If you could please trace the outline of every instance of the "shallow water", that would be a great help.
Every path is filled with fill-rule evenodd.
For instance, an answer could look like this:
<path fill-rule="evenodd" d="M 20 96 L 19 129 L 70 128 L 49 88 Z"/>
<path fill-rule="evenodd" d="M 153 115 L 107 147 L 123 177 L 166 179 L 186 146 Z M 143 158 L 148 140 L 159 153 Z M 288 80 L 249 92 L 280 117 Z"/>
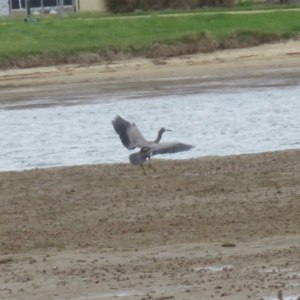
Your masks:
<path fill-rule="evenodd" d="M 111 120 L 118 114 L 130 121 L 136 123 L 147 140 L 155 139 L 159 128 L 164 127 L 174 130 L 164 134 L 162 141 L 177 140 L 195 145 L 194 150 L 173 155 L 156 156 L 161 158 L 174 159 L 181 159 L 211 155 L 222 155 L 259 152 L 295 148 L 300 147 L 300 107 L 299 100 L 300 88 L 297 84 L 288 86 L 273 80 L 258 86 L 247 86 L 246 79 L 227 82 L 226 86 L 211 84 L 207 89 L 200 89 L 200 82 L 196 88 L 187 83 L 181 86 L 174 86 L 154 94 L 150 89 L 136 90 L 125 96 L 119 91 L 115 93 L 113 100 L 101 93 L 90 93 L 86 98 L 90 101 L 80 102 L 83 96 L 79 95 L 68 105 L 48 96 L 31 99 L 22 103 L 22 107 L 0 105 L 1 132 L 0 139 L 1 154 L 0 161 L 0 170 L 18 170 L 38 167 L 106 163 L 128 162 L 129 151 L 123 147 L 111 124 Z"/>
<path fill-rule="evenodd" d="M 288 296 L 283 296 L 282 300 L 295 300 L 299 299 L 300 296 L 298 295 L 290 295 Z M 266 300 L 278 300 L 278 297 L 276 296 L 272 297 L 268 297 L 262 299 Z"/>
<path fill-rule="evenodd" d="M 225 265 L 221 266 L 199 266 L 192 269 L 195 271 L 202 271 L 219 272 L 227 269 L 231 269 L 234 267 L 231 265 Z"/>

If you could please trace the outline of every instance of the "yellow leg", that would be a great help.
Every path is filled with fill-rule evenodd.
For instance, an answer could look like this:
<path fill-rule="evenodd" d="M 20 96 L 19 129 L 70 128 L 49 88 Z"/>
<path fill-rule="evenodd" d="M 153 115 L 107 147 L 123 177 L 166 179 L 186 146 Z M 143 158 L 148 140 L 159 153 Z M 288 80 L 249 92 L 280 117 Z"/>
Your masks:
<path fill-rule="evenodd" d="M 145 176 L 146 174 L 145 170 L 142 164 L 140 166 L 142 167 L 144 174 Z"/>
<path fill-rule="evenodd" d="M 156 171 L 156 169 L 152 167 L 151 163 L 150 162 L 150 156 L 148 157 L 149 161 L 148 168 L 151 168 L 155 173 Z"/>

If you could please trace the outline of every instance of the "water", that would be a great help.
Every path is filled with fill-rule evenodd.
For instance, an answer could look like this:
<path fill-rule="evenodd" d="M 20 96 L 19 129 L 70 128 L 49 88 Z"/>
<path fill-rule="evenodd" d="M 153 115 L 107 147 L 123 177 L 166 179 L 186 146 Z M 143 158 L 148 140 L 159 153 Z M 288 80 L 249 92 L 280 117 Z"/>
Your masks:
<path fill-rule="evenodd" d="M 200 266 L 193 268 L 193 270 L 198 271 L 205 271 L 216 272 L 220 272 L 224 270 L 232 269 L 234 267 L 231 265 L 225 265 L 221 266 Z"/>
<path fill-rule="evenodd" d="M 1 129 L 0 142 L 1 155 L 0 160 L 0 170 L 20 170 L 38 167 L 106 163 L 128 162 L 129 151 L 123 147 L 111 124 L 111 120 L 118 114 L 129 121 L 136 123 L 147 140 L 155 139 L 159 127 L 165 127 L 174 130 L 164 134 L 162 141 L 170 141 L 177 140 L 197 146 L 193 151 L 157 157 L 171 159 L 183 159 L 211 155 L 222 155 L 259 152 L 295 148 L 300 148 L 300 107 L 299 100 L 300 88 L 297 84 L 291 86 L 272 84 L 256 87 L 243 86 L 231 81 L 223 88 L 211 87 L 207 89 L 192 89 L 188 84 L 171 89 L 156 94 L 149 91 L 135 91 L 125 97 L 119 91 L 119 97 L 110 98 L 99 93 L 90 94 L 87 102 L 73 100 L 72 105 L 47 105 L 58 100 L 47 96 L 22 103 L 22 109 L 1 105 L 0 110 Z M 47 103 L 40 107 L 31 106 L 32 103 Z"/>
<path fill-rule="evenodd" d="M 298 295 L 288 295 L 290 296 L 285 296 L 281 299 L 284 300 L 295 300 L 299 299 L 300 296 Z M 262 298 L 265 300 L 278 300 L 278 297 L 276 296 L 272 297 Z"/>

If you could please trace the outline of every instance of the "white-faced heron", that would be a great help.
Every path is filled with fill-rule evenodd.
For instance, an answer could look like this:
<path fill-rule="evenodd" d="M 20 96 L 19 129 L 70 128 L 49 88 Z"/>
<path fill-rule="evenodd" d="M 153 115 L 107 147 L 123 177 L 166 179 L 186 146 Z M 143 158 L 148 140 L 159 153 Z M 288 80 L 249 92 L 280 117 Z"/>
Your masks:
<path fill-rule="evenodd" d="M 163 154 L 168 154 L 191 150 L 194 146 L 186 144 L 179 142 L 171 142 L 159 143 L 161 139 L 163 132 L 172 130 L 163 128 L 159 129 L 157 138 L 153 141 L 147 141 L 140 132 L 136 125 L 125 120 L 118 115 L 117 115 L 112 122 L 113 127 L 120 138 L 122 143 L 127 149 L 132 150 L 138 147 L 142 149 L 138 152 L 130 155 L 129 158 L 130 162 L 134 165 L 140 165 L 142 168 L 145 175 L 146 173 L 143 164 L 148 157 L 149 163 L 148 167 L 156 171 L 151 165 L 150 161 L 150 157 L 154 155 Z"/>

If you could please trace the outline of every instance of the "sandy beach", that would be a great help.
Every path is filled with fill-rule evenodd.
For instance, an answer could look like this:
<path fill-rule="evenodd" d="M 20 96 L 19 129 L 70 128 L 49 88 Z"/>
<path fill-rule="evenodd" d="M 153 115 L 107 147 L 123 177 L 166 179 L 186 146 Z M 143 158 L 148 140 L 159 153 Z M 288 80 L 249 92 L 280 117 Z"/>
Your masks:
<path fill-rule="evenodd" d="M 159 300 L 174 299 L 298 299 L 300 295 L 300 150 L 291 150 L 217 157 L 211 156 L 186 160 L 167 161 L 153 158 L 153 165 L 158 172 L 146 168 L 147 176 L 143 175 L 141 168 L 126 164 L 88 165 L 18 171 L 0 172 L 0 271 L 0 299 L 155 299 Z M 45 68 L 4 70 L 0 71 L 0 103 L 19 103 L 33 96 L 49 94 L 57 95 L 58 99 L 89 91 L 110 93 L 116 89 L 123 91 L 140 88 L 176 78 L 176 84 L 198 76 L 217 76 L 226 80 L 241 76 L 247 78 L 284 77 L 287 69 L 291 83 L 299 79 L 300 41 L 290 41 L 285 43 L 258 46 L 254 48 L 222 51 L 214 53 L 155 60 L 135 59 L 103 65 L 69 65 Z"/>

